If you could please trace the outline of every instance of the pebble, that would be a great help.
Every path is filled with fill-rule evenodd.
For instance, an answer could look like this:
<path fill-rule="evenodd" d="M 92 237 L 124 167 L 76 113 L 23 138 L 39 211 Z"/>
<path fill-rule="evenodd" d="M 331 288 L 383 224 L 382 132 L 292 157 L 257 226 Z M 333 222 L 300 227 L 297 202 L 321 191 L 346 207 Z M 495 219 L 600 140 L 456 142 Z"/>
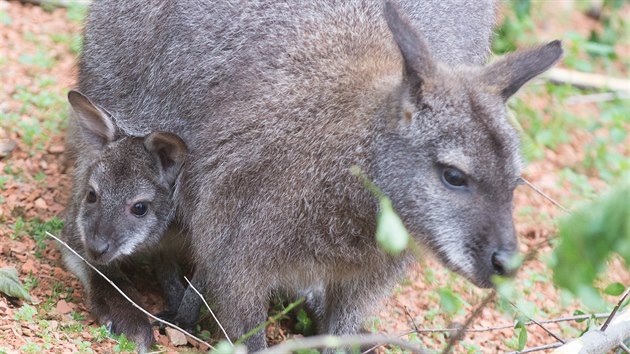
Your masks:
<path fill-rule="evenodd" d="M 165 331 L 168 338 L 171 343 L 175 346 L 179 346 L 186 345 L 188 342 L 185 335 L 181 332 L 175 329 L 168 327 L 167 327 Z"/>

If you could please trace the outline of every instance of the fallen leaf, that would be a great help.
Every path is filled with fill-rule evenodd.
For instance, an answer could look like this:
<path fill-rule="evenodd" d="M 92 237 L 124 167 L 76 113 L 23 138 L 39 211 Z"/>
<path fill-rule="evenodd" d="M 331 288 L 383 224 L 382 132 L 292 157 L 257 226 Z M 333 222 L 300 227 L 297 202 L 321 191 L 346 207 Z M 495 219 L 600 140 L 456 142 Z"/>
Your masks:
<path fill-rule="evenodd" d="M 61 315 L 66 314 L 67 314 L 73 311 L 76 305 L 69 303 L 64 300 L 61 300 L 57 303 L 56 308 L 56 312 Z"/>
<path fill-rule="evenodd" d="M 16 269 L 12 267 L 5 268 L 0 268 L 0 292 L 1 292 L 11 297 L 15 297 L 23 299 L 29 301 L 31 300 L 30 296 L 26 290 L 21 283 L 18 277 L 18 273 Z"/>

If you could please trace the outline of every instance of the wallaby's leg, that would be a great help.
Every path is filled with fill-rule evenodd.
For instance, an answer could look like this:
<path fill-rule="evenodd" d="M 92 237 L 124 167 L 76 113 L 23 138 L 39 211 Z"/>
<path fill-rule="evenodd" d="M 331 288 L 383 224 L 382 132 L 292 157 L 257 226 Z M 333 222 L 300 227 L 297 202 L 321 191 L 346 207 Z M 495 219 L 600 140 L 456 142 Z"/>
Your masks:
<path fill-rule="evenodd" d="M 200 310 L 203 302 L 197 293 L 189 285 L 185 290 L 180 300 L 174 320 L 175 323 L 187 331 L 192 331 L 193 326 L 195 325 L 199 318 Z M 196 271 L 191 280 L 191 283 L 200 294 L 207 294 L 206 287 L 202 281 L 204 277 L 198 276 Z"/>
<path fill-rule="evenodd" d="M 146 315 L 132 305 L 115 289 L 110 284 L 94 271 L 90 271 L 90 284 L 88 294 L 88 303 L 91 309 L 92 313 L 102 325 L 111 325 L 111 332 L 118 334 L 123 333 L 128 338 L 136 343 L 138 352 L 146 352 L 154 343 L 154 339 L 151 325 Z M 137 291 L 131 283 L 117 267 L 110 266 L 98 269 L 102 272 L 120 288 L 123 292 L 139 305 L 143 306 Z"/>
<path fill-rule="evenodd" d="M 363 322 L 372 308 L 382 297 L 384 293 L 389 287 L 389 282 L 384 281 L 383 274 L 378 274 L 378 272 L 375 272 L 362 278 L 348 279 L 342 280 L 327 286 L 325 297 L 325 308 L 323 324 L 324 333 L 334 335 L 346 335 L 359 333 L 362 329 Z M 325 353 L 334 353 L 335 350 L 325 350 Z M 388 273 L 389 278 L 396 278 Z"/>
<path fill-rule="evenodd" d="M 165 250 L 158 255 L 155 269 L 156 274 L 165 298 L 165 307 L 160 316 L 166 318 L 173 318 L 177 312 L 185 292 L 186 288 L 182 282 L 181 268 L 180 267 L 176 257 L 171 253 Z"/>
<path fill-rule="evenodd" d="M 228 334 L 233 341 L 239 340 L 246 334 L 267 320 L 268 300 L 268 295 L 262 293 L 266 291 L 264 286 L 259 286 L 257 281 L 252 280 L 245 282 L 246 286 L 237 286 L 242 284 L 222 286 L 220 292 L 213 293 L 213 297 L 217 306 L 217 317 Z M 267 347 L 265 327 L 261 329 L 244 340 L 244 343 L 251 352 L 261 350 Z"/>

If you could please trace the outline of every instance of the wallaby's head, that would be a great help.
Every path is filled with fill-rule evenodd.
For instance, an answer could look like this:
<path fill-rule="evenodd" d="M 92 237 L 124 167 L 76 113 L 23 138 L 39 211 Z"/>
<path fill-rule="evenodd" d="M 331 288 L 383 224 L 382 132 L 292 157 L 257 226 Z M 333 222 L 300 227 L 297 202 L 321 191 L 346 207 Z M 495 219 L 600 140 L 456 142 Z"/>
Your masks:
<path fill-rule="evenodd" d="M 88 257 L 96 263 L 105 264 L 125 255 L 155 246 L 174 217 L 174 205 L 173 194 L 187 151 L 185 143 L 177 135 L 163 132 L 155 132 L 143 137 L 131 137 L 120 132 L 110 114 L 104 109 L 93 104 L 87 97 L 76 91 L 70 91 L 68 99 L 80 127 L 84 149 L 91 149 L 94 157 L 86 171 L 85 185 L 77 188 L 83 188 L 76 223 Z"/>
<path fill-rule="evenodd" d="M 492 286 L 491 277 L 496 274 L 502 275 L 514 273 L 507 261 L 517 253 L 517 242 L 512 217 L 512 197 L 521 173 L 518 134 L 508 121 L 505 103 L 524 83 L 551 67 L 562 54 L 561 44 L 557 41 L 535 48 L 511 54 L 485 67 L 469 68 L 448 68 L 433 60 L 423 38 L 399 14 L 395 6 L 388 2 L 385 6 L 385 17 L 402 57 L 403 80 L 399 88 L 391 98 L 389 110 L 382 117 L 383 130 L 375 175 L 376 181 L 392 199 L 408 229 L 444 263 L 479 286 Z"/>

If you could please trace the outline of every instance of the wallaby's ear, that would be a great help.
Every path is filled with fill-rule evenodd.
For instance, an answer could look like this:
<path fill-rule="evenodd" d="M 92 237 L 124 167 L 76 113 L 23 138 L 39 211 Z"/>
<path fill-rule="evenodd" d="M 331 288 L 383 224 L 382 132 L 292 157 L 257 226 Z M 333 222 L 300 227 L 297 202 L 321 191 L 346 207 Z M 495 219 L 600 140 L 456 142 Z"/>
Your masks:
<path fill-rule="evenodd" d="M 68 94 L 68 100 L 88 141 L 100 149 L 115 139 L 116 132 L 116 125 L 108 112 L 92 103 L 89 98 L 77 91 L 71 90 Z"/>
<path fill-rule="evenodd" d="M 150 134 L 145 138 L 144 143 L 145 148 L 155 156 L 160 165 L 161 175 L 164 182 L 170 185 L 174 183 L 183 164 L 188 150 L 184 141 L 178 136 L 174 134 L 165 132 L 155 132 Z"/>
<path fill-rule="evenodd" d="M 556 63 L 563 53 L 562 45 L 558 39 L 545 45 L 509 54 L 488 66 L 484 71 L 482 75 L 483 81 L 499 94 L 506 101 L 514 94 L 529 80 L 542 73 Z"/>
<path fill-rule="evenodd" d="M 401 16 L 398 7 L 390 1 L 386 1 L 385 4 L 384 12 L 387 23 L 400 50 L 404 60 L 404 79 L 408 81 L 411 86 L 417 90 L 421 90 L 423 84 L 435 71 L 435 64 L 431 57 L 426 43 L 423 37 L 410 25 L 409 21 Z"/>

